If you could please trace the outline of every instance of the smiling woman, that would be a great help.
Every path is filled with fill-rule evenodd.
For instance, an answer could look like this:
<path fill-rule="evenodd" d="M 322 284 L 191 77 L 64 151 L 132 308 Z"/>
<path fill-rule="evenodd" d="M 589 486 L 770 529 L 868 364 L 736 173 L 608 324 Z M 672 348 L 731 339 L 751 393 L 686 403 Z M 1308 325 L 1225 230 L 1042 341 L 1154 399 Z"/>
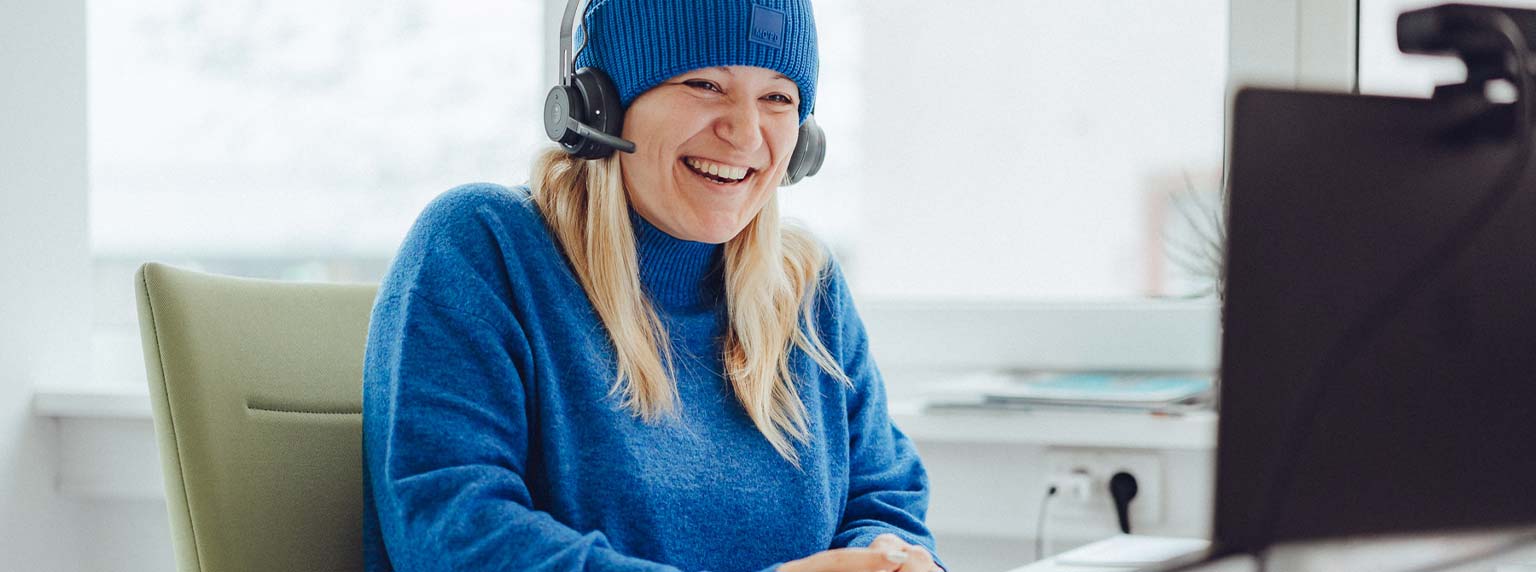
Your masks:
<path fill-rule="evenodd" d="M 840 266 L 810 232 L 780 224 L 777 189 L 801 163 L 818 74 L 816 34 L 809 0 L 602 0 L 585 10 L 583 49 L 546 102 L 547 133 L 562 144 L 539 155 L 529 186 L 465 185 L 439 197 L 420 215 L 383 282 L 373 312 L 364 372 L 365 540 L 369 569 L 655 570 L 932 572 L 941 570 L 925 520 L 928 476 L 913 444 L 889 419 L 884 385 Z"/>

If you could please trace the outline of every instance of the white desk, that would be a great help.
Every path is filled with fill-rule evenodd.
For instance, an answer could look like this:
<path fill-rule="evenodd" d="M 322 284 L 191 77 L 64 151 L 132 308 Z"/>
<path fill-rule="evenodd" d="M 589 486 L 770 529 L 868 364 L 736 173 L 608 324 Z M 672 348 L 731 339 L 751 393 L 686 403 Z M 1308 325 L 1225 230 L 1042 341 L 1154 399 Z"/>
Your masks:
<path fill-rule="evenodd" d="M 1271 550 L 1268 569 L 1273 572 L 1333 572 L 1343 570 L 1399 571 L 1418 570 L 1458 560 L 1458 565 L 1444 568 L 1443 572 L 1492 572 L 1502 569 L 1521 569 L 1518 565 L 1536 565 L 1536 542 L 1488 556 L 1488 553 L 1523 535 L 1532 535 L 1533 529 L 1506 529 L 1496 531 L 1433 535 L 1426 534 L 1319 541 L 1281 545 Z M 1133 572 L 1136 567 L 1075 566 L 1062 563 L 1058 560 L 1071 552 L 1016 568 L 1008 572 Z M 1256 572 L 1259 568 L 1256 561 L 1250 556 L 1232 556 L 1193 568 L 1190 572 Z M 1092 548 L 1113 541 L 1107 539 L 1078 549 Z"/>
<path fill-rule="evenodd" d="M 1068 566 L 1055 563 L 1053 559 L 1046 560 L 1015 569 L 1008 572 L 1134 572 L 1137 568 L 1123 567 L 1094 567 Z M 1245 557 L 1234 557 L 1203 565 L 1198 568 L 1198 572 L 1256 572 L 1258 568 L 1251 560 Z"/>
<path fill-rule="evenodd" d="M 1011 572 L 1127 572 L 1189 554 L 1205 550 L 1210 545 L 1206 541 L 1197 539 L 1156 537 L 1148 536 L 1117 536 L 1101 540 L 1016 569 Z"/>

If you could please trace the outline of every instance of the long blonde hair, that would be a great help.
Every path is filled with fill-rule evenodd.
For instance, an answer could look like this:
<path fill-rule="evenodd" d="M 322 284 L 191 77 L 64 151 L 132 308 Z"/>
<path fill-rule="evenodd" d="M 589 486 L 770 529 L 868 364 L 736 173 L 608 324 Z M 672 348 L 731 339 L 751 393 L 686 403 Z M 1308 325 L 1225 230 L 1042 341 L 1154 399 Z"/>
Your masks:
<path fill-rule="evenodd" d="M 829 256 L 808 230 L 781 225 L 776 196 L 723 248 L 729 327 L 724 346 L 725 374 L 754 425 L 782 457 L 799 468 L 795 443 L 809 442 L 807 413 L 788 362 L 793 349 L 800 348 L 831 376 L 851 387 L 852 383 L 822 343 L 814 328 L 815 291 Z M 668 334 L 640 284 L 635 240 L 618 156 L 592 161 L 573 158 L 557 147 L 543 151 L 535 160 L 531 181 L 533 198 L 575 270 L 575 274 L 609 334 L 617 357 L 617 372 L 610 394 L 622 393 L 624 406 L 647 421 L 676 412 L 677 393 Z"/>

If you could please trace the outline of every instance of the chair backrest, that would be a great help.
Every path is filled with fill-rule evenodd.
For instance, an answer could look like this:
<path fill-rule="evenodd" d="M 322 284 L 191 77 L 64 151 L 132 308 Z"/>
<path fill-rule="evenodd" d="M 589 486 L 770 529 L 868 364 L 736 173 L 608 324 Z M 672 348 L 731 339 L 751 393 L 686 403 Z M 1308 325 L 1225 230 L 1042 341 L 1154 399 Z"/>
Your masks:
<path fill-rule="evenodd" d="M 216 276 L 149 263 L 135 275 L 141 332 L 178 568 L 181 572 L 362 570 L 361 369 L 375 285 L 291 283 Z"/>

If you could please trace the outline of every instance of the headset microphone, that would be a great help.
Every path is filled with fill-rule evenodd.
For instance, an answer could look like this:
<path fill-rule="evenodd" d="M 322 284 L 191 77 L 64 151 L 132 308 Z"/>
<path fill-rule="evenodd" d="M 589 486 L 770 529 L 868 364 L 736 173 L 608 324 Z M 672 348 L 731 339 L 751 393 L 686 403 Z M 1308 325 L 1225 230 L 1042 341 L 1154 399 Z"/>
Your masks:
<path fill-rule="evenodd" d="M 596 140 L 620 151 L 628 153 L 634 153 L 636 149 L 635 143 L 619 137 L 612 136 L 592 128 L 582 123 L 573 121 L 571 123 L 577 133 L 585 137 Z"/>

